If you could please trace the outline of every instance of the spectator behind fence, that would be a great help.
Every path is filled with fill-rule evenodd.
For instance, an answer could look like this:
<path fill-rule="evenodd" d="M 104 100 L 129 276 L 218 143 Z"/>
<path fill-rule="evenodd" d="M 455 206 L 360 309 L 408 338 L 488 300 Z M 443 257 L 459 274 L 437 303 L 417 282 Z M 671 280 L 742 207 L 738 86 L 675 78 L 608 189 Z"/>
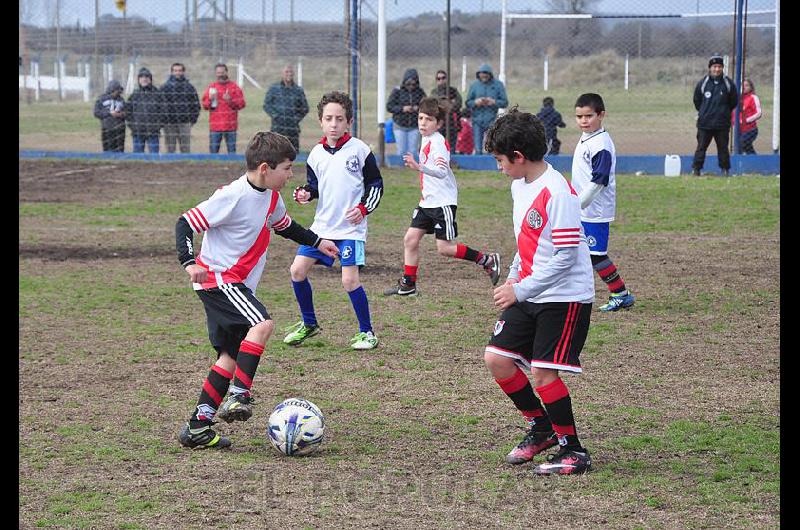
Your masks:
<path fill-rule="evenodd" d="M 456 153 L 461 154 L 472 155 L 474 151 L 474 143 L 473 130 L 471 120 L 471 110 L 466 106 L 461 113 L 460 124 L 460 130 L 458 134 L 456 145 Z"/>
<path fill-rule="evenodd" d="M 719 165 L 724 176 L 728 176 L 730 168 L 729 138 L 730 128 L 730 113 L 736 106 L 738 102 L 737 88 L 732 80 L 723 74 L 723 58 L 719 56 L 712 56 L 709 61 L 709 73 L 696 84 L 693 98 L 694 106 L 698 112 L 697 123 L 697 147 L 692 164 L 694 176 L 699 176 L 703 167 L 708 147 L 713 137 L 716 143 Z"/>
<path fill-rule="evenodd" d="M 236 152 L 236 141 L 238 126 L 238 111 L 244 108 L 246 104 L 242 90 L 237 84 L 229 80 L 227 64 L 219 63 L 215 66 L 216 81 L 209 84 L 202 97 L 202 107 L 210 112 L 209 119 L 209 144 L 211 153 L 219 153 L 220 145 L 224 136 L 227 147 L 227 152 L 231 154 Z"/>
<path fill-rule="evenodd" d="M 561 143 L 557 136 L 557 127 L 562 128 L 567 127 L 561 115 L 554 107 L 554 99 L 551 97 L 544 97 L 542 107 L 536 116 L 538 117 L 544 126 L 549 155 L 559 155 Z"/>
<path fill-rule="evenodd" d="M 426 95 L 424 91 L 419 85 L 419 77 L 416 69 L 411 68 L 406 70 L 403 76 L 401 86 L 395 87 L 390 94 L 386 107 L 387 111 L 392 113 L 393 123 L 393 129 L 397 144 L 397 154 L 402 155 L 410 152 L 415 153 L 418 148 L 419 135 L 418 124 L 418 104 Z"/>
<path fill-rule="evenodd" d="M 121 94 L 123 89 L 120 83 L 115 80 L 111 80 L 108 84 L 106 91 L 96 99 L 93 113 L 95 117 L 101 120 L 101 138 L 103 151 L 108 152 L 123 152 L 125 139 L 125 113 L 124 109 L 125 103 L 124 99 Z"/>
<path fill-rule="evenodd" d="M 310 111 L 303 88 L 294 82 L 294 71 L 292 65 L 288 64 L 283 68 L 281 81 L 271 85 L 265 95 L 263 106 L 264 112 L 271 116 L 271 131 L 284 135 L 290 140 L 295 150 L 299 152 L 300 123 L 305 116 Z"/>
<path fill-rule="evenodd" d="M 196 89 L 185 76 L 185 66 L 181 63 L 174 63 L 171 67 L 171 75 L 161 88 L 167 109 L 164 127 L 165 144 L 168 152 L 172 153 L 176 152 L 176 143 L 180 144 L 181 153 L 190 153 L 191 127 L 197 122 L 200 108 L 199 98 Z"/>
<path fill-rule="evenodd" d="M 508 102 L 505 87 L 501 81 L 494 79 L 493 73 L 489 64 L 482 64 L 476 72 L 476 80 L 471 84 L 466 101 L 466 106 L 472 109 L 472 121 L 475 150 L 475 154 L 483 154 L 483 141 L 486 132 L 496 119 L 500 108 L 507 108 Z"/>
<path fill-rule="evenodd" d="M 150 153 L 159 153 L 160 130 L 164 124 L 166 112 L 166 106 L 162 92 L 152 83 L 152 74 L 148 69 L 143 67 L 138 72 L 138 85 L 129 98 L 126 106 L 127 122 L 132 134 L 133 148 L 134 153 L 144 152 L 146 143 Z"/>
<path fill-rule="evenodd" d="M 740 145 L 743 154 L 756 154 L 753 144 L 758 134 L 757 120 L 761 118 L 762 114 L 761 102 L 759 98 L 756 94 L 754 85 L 751 79 L 748 77 L 743 80 L 742 89 L 742 101 L 740 119 Z M 732 124 L 735 123 L 735 108 L 732 112 Z"/>
<path fill-rule="evenodd" d="M 439 132 L 447 139 L 450 153 L 455 153 L 458 133 L 460 129 L 460 112 L 462 104 L 462 97 L 456 88 L 448 85 L 447 73 L 443 70 L 436 71 L 436 89 L 432 95 L 436 96 L 445 108 L 446 113 L 445 120 Z M 447 136 L 447 129 L 449 126 L 449 136 Z"/>

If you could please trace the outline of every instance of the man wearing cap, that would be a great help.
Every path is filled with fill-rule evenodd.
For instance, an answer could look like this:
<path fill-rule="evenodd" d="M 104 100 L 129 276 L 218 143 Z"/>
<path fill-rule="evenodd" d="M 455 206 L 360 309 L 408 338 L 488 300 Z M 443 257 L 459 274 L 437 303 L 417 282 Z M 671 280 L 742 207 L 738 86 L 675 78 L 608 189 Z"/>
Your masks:
<path fill-rule="evenodd" d="M 101 121 L 101 137 L 103 152 L 123 152 L 126 132 L 124 107 L 125 101 L 121 94 L 123 90 L 121 84 L 116 80 L 111 80 L 105 92 L 96 99 L 93 113 L 95 117 Z"/>
<path fill-rule="evenodd" d="M 713 137 L 717 148 L 718 162 L 724 176 L 729 176 L 730 164 L 729 141 L 731 111 L 737 106 L 738 98 L 738 91 L 733 81 L 723 74 L 723 60 L 721 56 L 715 55 L 709 59 L 709 73 L 697 83 L 693 99 L 695 108 L 698 112 L 697 121 L 697 146 L 692 165 L 694 175 L 699 176 L 704 164 L 707 149 Z"/>

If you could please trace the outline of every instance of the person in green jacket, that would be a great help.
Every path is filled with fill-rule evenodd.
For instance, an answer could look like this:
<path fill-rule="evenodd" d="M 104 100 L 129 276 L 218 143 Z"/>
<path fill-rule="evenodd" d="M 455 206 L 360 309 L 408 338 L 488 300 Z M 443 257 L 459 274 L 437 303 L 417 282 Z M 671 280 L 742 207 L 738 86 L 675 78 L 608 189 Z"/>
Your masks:
<path fill-rule="evenodd" d="M 286 64 L 283 69 L 281 81 L 271 85 L 265 95 L 263 109 L 271 118 L 271 131 L 284 135 L 290 140 L 295 149 L 299 152 L 300 123 L 305 116 L 310 111 L 303 88 L 294 82 L 294 70 L 292 65 Z"/>
<path fill-rule="evenodd" d="M 476 80 L 472 84 L 469 89 L 465 105 L 472 111 L 472 121 L 475 149 L 475 154 L 483 154 L 483 141 L 486 132 L 496 119 L 500 108 L 505 108 L 509 105 L 504 84 L 495 78 L 489 64 L 482 64 L 476 72 Z"/>

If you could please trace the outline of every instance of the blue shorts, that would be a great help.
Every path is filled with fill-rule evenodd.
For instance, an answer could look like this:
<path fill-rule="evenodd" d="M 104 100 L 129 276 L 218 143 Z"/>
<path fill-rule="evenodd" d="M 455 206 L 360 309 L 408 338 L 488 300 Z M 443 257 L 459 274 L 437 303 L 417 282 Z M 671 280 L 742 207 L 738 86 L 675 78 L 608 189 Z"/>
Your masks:
<path fill-rule="evenodd" d="M 346 239 L 348 240 L 332 240 L 339 249 L 339 259 L 342 266 L 361 266 L 365 265 L 365 241 Z M 316 248 L 305 245 L 300 245 L 297 251 L 297 255 L 304 256 L 317 259 L 319 263 L 328 267 L 332 266 L 334 262 L 334 258 L 329 257 Z"/>
<path fill-rule="evenodd" d="M 595 223 L 582 221 L 582 223 L 591 255 L 607 255 L 608 246 L 610 222 Z"/>

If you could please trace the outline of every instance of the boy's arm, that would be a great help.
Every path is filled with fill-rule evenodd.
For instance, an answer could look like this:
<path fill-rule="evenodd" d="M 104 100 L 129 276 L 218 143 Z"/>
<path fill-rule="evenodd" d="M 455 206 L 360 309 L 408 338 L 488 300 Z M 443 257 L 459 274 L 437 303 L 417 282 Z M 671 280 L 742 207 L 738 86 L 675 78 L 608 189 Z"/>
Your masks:
<path fill-rule="evenodd" d="M 176 243 L 176 248 L 179 262 L 183 268 L 196 263 L 193 250 L 193 236 L 194 232 L 186 219 L 182 215 L 178 220 L 175 227 Z"/>
<path fill-rule="evenodd" d="M 580 198 L 581 208 L 586 208 L 592 201 L 609 183 L 610 175 L 610 171 L 613 159 L 609 151 L 604 149 L 593 155 L 591 160 L 592 166 L 592 176 L 591 181 L 588 186 L 583 189 L 580 194 Z"/>
<path fill-rule="evenodd" d="M 508 105 L 508 100 L 506 91 L 504 86 L 500 81 L 498 87 L 499 91 L 498 96 L 495 100 L 495 105 L 499 108 L 506 108 Z"/>
<path fill-rule="evenodd" d="M 540 294 L 553 285 L 572 267 L 577 260 L 578 256 L 578 246 L 561 248 L 557 246 L 554 252 L 553 258 L 543 267 L 539 267 L 533 271 L 531 275 L 522 280 L 512 285 L 517 301 L 523 301 L 536 296 Z"/>
<path fill-rule="evenodd" d="M 702 103 L 703 97 L 702 93 L 700 88 L 702 83 L 702 80 L 696 84 L 693 96 L 693 102 L 695 107 L 697 111 L 699 111 Z"/>
<path fill-rule="evenodd" d="M 305 204 L 314 199 L 319 197 L 317 176 L 309 164 L 306 164 L 307 172 L 307 184 L 295 188 L 293 192 L 293 199 L 300 204 Z M 307 197 L 305 193 L 300 194 L 301 191 L 307 192 Z"/>
<path fill-rule="evenodd" d="M 560 128 L 564 128 L 566 127 L 566 123 L 563 120 L 562 116 L 559 112 L 555 112 L 556 118 L 557 116 L 558 122 L 557 127 Z"/>
<path fill-rule="evenodd" d="M 365 217 L 377 208 L 383 194 L 383 180 L 374 154 L 371 151 L 366 158 L 362 172 L 365 190 L 360 202 L 357 206 L 363 216 Z"/>
<path fill-rule="evenodd" d="M 509 273 L 507 277 L 506 282 L 515 283 L 519 281 L 519 271 L 520 259 L 519 252 L 517 252 L 514 257 L 513 261 L 509 267 Z"/>

